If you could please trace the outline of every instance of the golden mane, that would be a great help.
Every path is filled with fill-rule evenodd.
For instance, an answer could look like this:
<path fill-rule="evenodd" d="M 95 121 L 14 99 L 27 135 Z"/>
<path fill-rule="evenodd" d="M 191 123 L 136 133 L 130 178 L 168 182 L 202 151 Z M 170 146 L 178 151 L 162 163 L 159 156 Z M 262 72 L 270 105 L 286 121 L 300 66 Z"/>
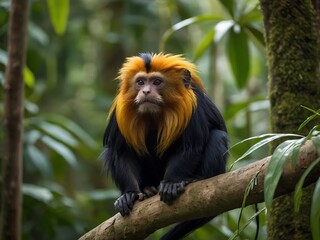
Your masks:
<path fill-rule="evenodd" d="M 166 85 L 165 90 L 162 95 L 164 102 L 163 110 L 158 118 L 157 133 L 158 142 L 156 152 L 160 156 L 174 143 L 187 126 L 194 110 L 197 104 L 197 99 L 191 87 L 185 88 L 183 81 L 183 70 L 188 69 L 191 75 L 192 81 L 204 92 L 204 88 L 201 81 L 197 74 L 198 71 L 195 65 L 187 61 L 180 55 L 173 55 L 160 53 L 151 55 L 151 67 L 149 72 L 161 72 L 165 79 Z M 119 72 L 118 79 L 120 83 L 119 90 L 109 113 L 109 118 L 115 110 L 117 122 L 121 133 L 129 145 L 140 155 L 144 155 L 148 153 L 145 140 L 147 131 L 150 126 L 150 120 L 137 112 L 137 107 L 134 101 L 136 93 L 133 83 L 134 76 L 139 72 L 146 72 L 145 63 L 141 57 L 136 56 L 128 58 Z"/>

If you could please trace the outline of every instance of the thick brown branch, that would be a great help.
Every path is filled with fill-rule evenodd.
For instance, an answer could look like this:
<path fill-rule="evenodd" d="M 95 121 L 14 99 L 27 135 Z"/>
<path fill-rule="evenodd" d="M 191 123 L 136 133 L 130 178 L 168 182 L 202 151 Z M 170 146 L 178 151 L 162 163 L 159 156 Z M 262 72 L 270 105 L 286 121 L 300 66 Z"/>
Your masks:
<path fill-rule="evenodd" d="M 173 223 L 191 219 L 215 215 L 237 208 L 241 207 L 245 190 L 248 184 L 253 177 L 257 174 L 258 182 L 247 198 L 247 205 L 264 201 L 263 191 L 264 179 L 270 159 L 269 157 L 237 170 L 202 181 L 197 182 L 189 185 L 184 194 L 171 205 L 168 205 L 160 201 L 158 196 L 153 197 L 142 202 L 137 202 L 129 217 L 124 218 L 117 214 L 101 224 L 80 238 L 81 240 L 96 239 L 143 239 L 156 230 Z M 296 169 L 292 169 L 289 162 L 285 168 L 278 187 L 275 196 L 279 196 L 293 191 L 297 182 L 305 170 L 317 157 L 317 151 L 310 140 L 302 147 Z M 311 183 L 318 179 L 320 172 L 320 166 L 319 163 L 306 180 L 306 185 Z"/>

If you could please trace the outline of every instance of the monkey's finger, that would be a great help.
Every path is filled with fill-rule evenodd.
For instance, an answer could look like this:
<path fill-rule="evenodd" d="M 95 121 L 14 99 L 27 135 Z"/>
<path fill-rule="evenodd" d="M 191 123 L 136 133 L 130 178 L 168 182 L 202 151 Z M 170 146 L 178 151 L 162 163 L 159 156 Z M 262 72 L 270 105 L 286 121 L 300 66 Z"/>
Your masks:
<path fill-rule="evenodd" d="M 160 182 L 159 189 L 159 194 L 163 192 L 164 184 L 163 182 Z"/>
<path fill-rule="evenodd" d="M 177 193 L 180 194 L 183 192 L 184 192 L 186 184 L 186 183 L 187 182 L 183 181 L 179 183 L 178 184 L 177 189 Z"/>
<path fill-rule="evenodd" d="M 161 193 L 159 190 L 160 198 L 160 200 L 164 202 L 167 202 L 167 195 L 168 187 L 168 183 L 162 183 L 162 189 Z"/>
<path fill-rule="evenodd" d="M 167 202 L 167 203 L 172 201 L 173 199 L 173 192 L 175 192 L 175 188 L 174 186 L 175 184 L 170 183 L 166 185 L 168 186 L 167 189 L 165 202 Z"/>
<path fill-rule="evenodd" d="M 134 201 L 133 198 L 132 193 L 127 193 L 127 195 L 126 193 L 122 199 L 122 208 L 124 212 L 125 215 L 129 215 L 131 210 L 132 210 Z"/>
<path fill-rule="evenodd" d="M 171 197 L 169 201 L 171 201 L 175 199 L 179 194 L 179 184 L 172 184 L 172 188 Z"/>
<path fill-rule="evenodd" d="M 166 197 L 165 194 L 166 196 L 167 185 L 163 183 L 162 184 L 160 188 L 161 188 L 161 191 L 159 191 L 160 196 L 160 200 L 163 201 L 165 201 Z"/>
<path fill-rule="evenodd" d="M 118 210 L 122 216 L 125 216 L 130 214 L 130 210 L 134 207 L 133 206 L 135 199 L 135 193 L 126 193 L 124 194 L 118 198 L 115 204 L 117 212 Z"/>
<path fill-rule="evenodd" d="M 172 201 L 178 197 L 184 190 L 185 183 L 182 181 L 183 182 L 176 183 L 172 183 L 172 189 L 169 199 L 168 197 L 168 201 Z"/>
<path fill-rule="evenodd" d="M 164 199 L 163 201 L 167 203 L 170 201 L 170 199 L 169 201 L 172 190 L 172 184 L 168 183 L 165 184 L 164 193 Z"/>
<path fill-rule="evenodd" d="M 135 198 L 134 193 L 129 193 L 125 194 L 125 200 L 124 204 L 128 206 L 126 207 L 130 210 L 132 210 L 135 199 L 133 198 Z"/>
<path fill-rule="evenodd" d="M 122 200 L 121 196 L 120 199 L 118 198 L 115 203 L 114 206 L 115 206 L 115 210 L 120 213 L 123 217 L 126 215 L 126 212 L 123 206 Z"/>
<path fill-rule="evenodd" d="M 163 201 L 163 197 L 164 187 L 164 183 L 162 182 L 160 182 L 159 189 L 160 201 Z"/>

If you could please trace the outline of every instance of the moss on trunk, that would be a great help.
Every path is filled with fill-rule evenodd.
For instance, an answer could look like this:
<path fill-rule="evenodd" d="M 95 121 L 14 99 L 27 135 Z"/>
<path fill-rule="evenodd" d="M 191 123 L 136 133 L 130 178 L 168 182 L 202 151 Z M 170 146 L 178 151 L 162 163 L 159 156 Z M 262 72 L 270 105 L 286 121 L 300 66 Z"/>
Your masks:
<path fill-rule="evenodd" d="M 260 0 L 264 18 L 267 53 L 269 72 L 269 94 L 271 106 L 271 125 L 272 131 L 277 133 L 286 132 L 297 133 L 299 126 L 311 113 L 301 107 L 301 104 L 318 110 L 320 106 L 319 56 L 319 46 L 317 24 L 317 17 L 311 1 L 299 0 Z M 312 187 L 304 190 L 304 198 L 302 202 L 301 210 L 298 214 L 293 211 L 292 196 L 288 195 L 274 200 L 273 205 L 268 214 L 268 239 L 311 239 L 309 220 L 311 195 L 313 191 Z M 310 129 L 305 129 L 299 134 L 306 134 Z M 272 147 L 273 150 L 278 143 L 275 143 Z"/>
<path fill-rule="evenodd" d="M 267 51 L 269 71 L 269 93 L 271 104 L 271 121 L 273 132 L 296 132 L 298 127 L 305 119 L 310 114 L 299 105 L 306 105 L 315 109 L 319 108 L 319 99 L 320 87 L 318 65 L 318 57 L 319 53 L 318 36 L 315 11 L 310 1 L 300 0 L 261 0 L 263 12 L 267 12 L 265 19 Z"/>

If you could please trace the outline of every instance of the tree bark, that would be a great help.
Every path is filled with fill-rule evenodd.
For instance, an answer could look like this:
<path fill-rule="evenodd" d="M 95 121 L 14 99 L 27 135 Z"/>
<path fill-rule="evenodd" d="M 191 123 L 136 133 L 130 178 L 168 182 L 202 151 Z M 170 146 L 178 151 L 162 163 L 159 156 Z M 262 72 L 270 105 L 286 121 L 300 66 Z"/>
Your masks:
<path fill-rule="evenodd" d="M 311 114 L 300 106 L 302 105 L 307 106 L 316 110 L 319 109 L 320 103 L 319 60 L 319 36 L 318 23 L 319 19 L 314 8 L 318 6 L 316 0 L 312 2 L 303 0 L 260 0 L 264 19 L 267 55 L 267 59 L 269 70 L 269 92 L 271 107 L 271 124 L 272 132 L 280 133 L 285 132 L 297 133 L 300 124 Z M 268 212 L 268 239 L 311 239 L 309 215 L 310 214 L 311 196 L 314 187 L 304 189 L 304 197 L 302 201 L 303 205 L 299 213 L 294 213 L 292 198 L 290 195 L 281 197 L 273 201 L 272 207 Z M 305 128 L 300 134 L 307 134 L 310 129 Z M 279 142 L 272 145 L 271 152 Z"/>
<path fill-rule="evenodd" d="M 12 0 L 10 13 L 8 41 L 8 63 L 6 68 L 4 92 L 5 96 L 4 101 L 4 152 L 2 167 L 2 176 L 3 180 L 2 187 L 1 220 L 1 239 L 17 240 L 21 238 L 21 193 L 22 171 L 22 147 L 23 125 L 23 100 L 24 92 L 23 71 L 25 63 L 25 50 L 28 7 L 28 0 Z"/>
<path fill-rule="evenodd" d="M 234 171 L 188 185 L 185 192 L 175 201 L 170 206 L 164 203 L 159 201 L 159 195 L 141 202 L 136 203 L 129 217 L 122 217 L 119 213 L 104 222 L 80 238 L 80 240 L 99 239 L 103 240 L 110 239 L 116 240 L 128 239 L 132 240 L 137 239 L 143 239 L 158 229 L 177 222 L 220 214 L 233 209 L 241 207 L 244 194 L 249 182 L 253 177 L 257 176 L 257 183 L 247 198 L 246 205 L 262 202 L 264 201 L 263 189 L 265 173 L 271 157 L 269 157 Z M 293 191 L 297 182 L 304 171 L 317 157 L 317 152 L 311 141 L 308 141 L 301 149 L 296 169 L 292 169 L 290 161 L 288 161 L 281 178 L 275 194 L 277 196 Z M 305 183 L 307 185 L 317 180 L 320 173 L 320 166 L 319 163 L 308 177 Z"/>

